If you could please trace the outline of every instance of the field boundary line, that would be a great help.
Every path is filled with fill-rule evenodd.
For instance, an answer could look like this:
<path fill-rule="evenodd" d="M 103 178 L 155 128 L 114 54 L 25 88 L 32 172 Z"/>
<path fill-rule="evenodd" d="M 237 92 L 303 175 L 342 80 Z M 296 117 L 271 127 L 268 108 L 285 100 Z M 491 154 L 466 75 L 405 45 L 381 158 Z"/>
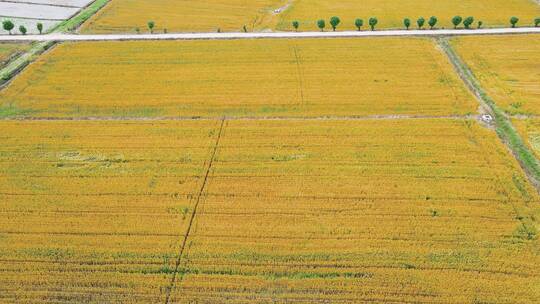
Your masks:
<path fill-rule="evenodd" d="M 216 139 L 210 158 L 204 177 L 203 182 L 197 196 L 195 204 L 189 222 L 186 232 L 183 236 L 183 240 L 181 244 L 178 256 L 176 260 L 175 267 L 171 280 L 170 285 L 167 287 L 166 292 L 165 304 L 169 304 L 172 291 L 175 289 L 178 275 L 178 271 L 180 266 L 185 249 L 193 224 L 202 195 L 206 187 L 209 175 L 211 171 L 220 141 L 223 130 L 224 129 L 225 119 L 221 119 L 221 121 Z"/>
<path fill-rule="evenodd" d="M 508 149 L 509 149 L 524 171 L 529 180 L 540 194 L 540 165 L 538 160 L 525 143 L 511 122 L 511 116 L 509 116 L 501 109 L 497 106 L 495 102 L 486 92 L 482 87 L 479 81 L 475 76 L 473 72 L 455 51 L 450 44 L 447 38 L 440 38 L 436 40 L 438 44 L 449 59 L 459 76 L 480 104 L 483 109 L 493 116 L 495 125 L 495 129 L 498 136 Z"/>
<path fill-rule="evenodd" d="M 250 32 L 246 33 L 240 32 L 210 33 L 211 32 L 197 33 L 178 33 L 156 34 L 65 34 L 60 30 L 56 30 L 52 33 L 44 35 L 0 35 L 0 41 L 113 41 L 146 40 L 224 40 L 247 39 L 290 39 L 313 38 L 350 38 L 373 37 L 430 37 L 453 36 L 484 35 L 536 34 L 540 34 L 540 27 L 520 27 L 516 28 L 508 28 L 464 29 L 404 30 L 351 31 L 339 31 L 317 32 L 313 31 L 305 32 Z M 97 0 L 93 3 L 101 3 L 106 4 L 108 0 Z M 82 10 L 75 18 L 85 13 Z"/>
<path fill-rule="evenodd" d="M 105 116 L 101 117 L 8 117 L 0 118 L 0 122 L 31 122 L 48 121 L 52 122 L 89 121 L 100 121 L 137 122 L 174 121 L 219 121 L 223 120 L 244 121 L 331 121 L 358 121 L 381 120 L 404 120 L 437 119 L 453 119 L 457 120 L 464 119 L 480 119 L 480 115 L 412 115 L 389 114 L 385 115 L 347 116 L 315 116 L 311 117 L 307 116 L 263 116 L 259 117 L 255 116 L 249 116 L 201 117 L 193 117 L 187 116 L 169 117 L 165 116 L 155 117 L 109 117 Z"/>

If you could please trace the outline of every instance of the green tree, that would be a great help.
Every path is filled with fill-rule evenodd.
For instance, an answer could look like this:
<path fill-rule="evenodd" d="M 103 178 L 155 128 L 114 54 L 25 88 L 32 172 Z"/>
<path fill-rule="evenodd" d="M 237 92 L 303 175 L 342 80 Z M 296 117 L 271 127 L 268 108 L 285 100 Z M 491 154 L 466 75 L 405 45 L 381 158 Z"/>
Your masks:
<path fill-rule="evenodd" d="M 295 30 L 295 31 L 299 31 L 298 30 L 300 23 L 298 21 L 294 21 L 293 20 L 292 25 Z"/>
<path fill-rule="evenodd" d="M 355 25 L 358 29 L 358 31 L 361 31 L 361 28 L 363 25 L 364 24 L 363 19 L 362 19 L 359 18 L 355 20 Z"/>
<path fill-rule="evenodd" d="M 14 24 L 11 20 L 6 20 L 2 22 L 3 28 L 4 30 L 8 31 L 10 35 L 12 34 L 11 32 L 13 29 L 15 25 Z"/>
<path fill-rule="evenodd" d="M 517 23 L 518 23 L 519 20 L 520 19 L 514 16 L 510 18 L 510 21 L 512 28 L 515 28 Z"/>
<path fill-rule="evenodd" d="M 242 29 L 244 33 L 247 33 L 248 31 L 246 24 L 245 26 L 244 24 Z"/>
<path fill-rule="evenodd" d="M 369 24 L 371 28 L 372 31 L 376 30 L 375 29 L 376 24 L 377 26 L 378 20 L 376 17 L 371 17 L 369 20 Z"/>
<path fill-rule="evenodd" d="M 539 18 L 535 18 L 534 21 L 535 28 L 536 26 L 537 28 L 540 24 L 540 16 Z"/>
<path fill-rule="evenodd" d="M 150 30 L 151 35 L 153 32 L 153 30 L 155 26 L 155 22 L 153 21 L 148 21 L 147 25 L 149 30 Z"/>
<path fill-rule="evenodd" d="M 340 23 L 341 21 L 339 17 L 335 16 L 334 16 L 330 18 L 330 23 L 332 27 L 333 31 L 335 31 L 337 27 Z"/>
<path fill-rule="evenodd" d="M 26 35 L 27 31 L 26 27 L 22 25 L 20 26 L 19 27 L 19 31 L 24 35 Z"/>
<path fill-rule="evenodd" d="M 407 30 L 409 30 L 411 23 L 411 22 L 409 18 L 405 18 L 403 21 L 403 23 Z"/>
<path fill-rule="evenodd" d="M 36 27 L 40 34 L 42 34 L 43 29 L 43 25 L 42 23 L 38 23 L 37 22 Z"/>
<path fill-rule="evenodd" d="M 478 30 L 479 29 L 483 26 L 483 21 L 478 21 L 477 26 Z"/>
<path fill-rule="evenodd" d="M 135 30 L 137 34 L 140 34 L 140 28 L 138 27 L 136 27 Z"/>
<path fill-rule="evenodd" d="M 431 16 L 428 21 L 428 23 L 430 27 L 430 29 L 433 29 L 436 24 L 438 20 L 435 16 Z"/>
<path fill-rule="evenodd" d="M 417 24 L 419 29 L 422 29 L 425 23 L 425 19 L 422 17 L 421 17 L 417 19 Z"/>
<path fill-rule="evenodd" d="M 460 16 L 454 16 L 452 19 L 452 24 L 454 25 L 454 29 L 455 29 L 460 25 L 463 20 L 464 19 Z"/>
<path fill-rule="evenodd" d="M 321 19 L 317 21 L 317 25 L 320 30 L 323 31 L 324 31 L 324 29 L 326 25 L 325 20 Z"/>
<path fill-rule="evenodd" d="M 468 17 L 463 20 L 463 23 L 466 29 L 469 29 L 472 24 L 474 21 L 474 17 L 470 16 Z"/>

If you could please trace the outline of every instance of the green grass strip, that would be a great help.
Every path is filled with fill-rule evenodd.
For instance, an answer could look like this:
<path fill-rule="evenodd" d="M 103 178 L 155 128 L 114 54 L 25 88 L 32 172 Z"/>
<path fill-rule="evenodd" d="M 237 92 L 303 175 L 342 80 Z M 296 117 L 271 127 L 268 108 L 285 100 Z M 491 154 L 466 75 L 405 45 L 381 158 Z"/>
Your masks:
<path fill-rule="evenodd" d="M 60 23 L 49 31 L 54 33 L 65 32 L 69 32 L 75 30 L 86 21 L 95 14 L 111 0 L 97 0 L 79 12 L 78 14 L 71 18 Z"/>

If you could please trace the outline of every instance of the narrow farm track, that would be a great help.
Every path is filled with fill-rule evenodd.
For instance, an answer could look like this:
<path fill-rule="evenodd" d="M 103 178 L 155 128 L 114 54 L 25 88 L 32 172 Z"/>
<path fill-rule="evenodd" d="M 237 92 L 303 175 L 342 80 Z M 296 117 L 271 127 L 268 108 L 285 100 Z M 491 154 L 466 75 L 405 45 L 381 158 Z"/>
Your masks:
<path fill-rule="evenodd" d="M 0 35 L 0 41 L 55 41 L 59 42 L 64 41 L 118 41 L 141 40 L 219 40 L 242 39 L 254 39 L 265 38 L 269 39 L 306 38 L 349 38 L 372 37 L 412 37 L 416 36 L 425 37 L 450 36 L 479 35 L 487 35 L 530 34 L 540 33 L 540 28 L 528 27 L 521 28 L 500 28 L 486 29 L 464 30 L 460 29 L 410 30 L 353 31 L 321 32 L 264 32 L 240 33 L 236 32 L 226 33 L 181 33 L 159 34 L 93 34 L 86 35 L 54 33 L 43 35 Z"/>
<path fill-rule="evenodd" d="M 425 119 L 429 120 L 434 119 L 480 119 L 480 115 L 407 115 L 391 114 L 389 115 L 377 115 L 355 116 L 315 116 L 311 117 L 305 116 L 282 116 L 260 117 L 251 116 L 225 117 L 163 117 L 117 117 L 113 116 L 109 117 L 26 117 L 1 118 L 0 121 L 138 121 L 142 122 L 147 121 L 208 121 L 217 120 L 252 121 L 340 121 L 350 121 L 389 120 L 408 120 Z"/>
<path fill-rule="evenodd" d="M 166 294 L 165 303 L 168 304 L 170 301 L 171 293 L 174 289 L 176 287 L 179 267 L 182 261 L 182 257 L 190 234 L 200 201 L 206 187 L 209 175 L 211 171 L 212 167 L 217 151 L 223 130 L 224 129 L 225 119 L 222 119 L 219 127 L 217 136 L 216 137 L 216 141 L 211 154 L 201 187 L 196 198 L 195 204 L 191 215 L 186 233 L 183 236 L 183 240 L 181 244 L 178 256 L 176 262 L 174 271 L 171 280 L 170 284 L 166 290 Z"/>

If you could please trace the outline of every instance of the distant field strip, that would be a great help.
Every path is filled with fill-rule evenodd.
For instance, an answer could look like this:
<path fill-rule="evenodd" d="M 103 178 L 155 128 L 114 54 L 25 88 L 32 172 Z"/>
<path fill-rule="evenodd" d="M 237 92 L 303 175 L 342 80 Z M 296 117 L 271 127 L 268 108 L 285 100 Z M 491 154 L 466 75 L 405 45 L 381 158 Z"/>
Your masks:
<path fill-rule="evenodd" d="M 40 58 L 16 78 L 7 88 L 0 92 L 0 116 L 47 117 L 86 117 L 90 116 L 125 117 L 297 117 L 394 115 L 417 115 L 432 116 L 463 115 L 476 112 L 477 104 L 456 75 L 447 59 L 431 40 L 418 38 L 369 38 L 360 40 L 335 39 L 203 41 L 117 42 L 64 43 Z"/>
<path fill-rule="evenodd" d="M 198 122 L 157 122 L 145 123 L 113 122 L 1 122 L 0 175 L 0 281 L 0 302 L 32 302 L 155 303 L 162 302 L 177 258 L 179 241 L 185 233 L 193 207 L 215 140 L 217 123 L 212 121 Z"/>
<path fill-rule="evenodd" d="M 238 0 L 209 0 L 205 1 L 177 0 L 155 0 L 151 1 L 139 0 L 113 0 L 110 4 L 82 27 L 81 31 L 85 33 L 89 32 L 98 33 L 126 32 L 135 33 L 136 27 L 143 31 L 148 31 L 147 22 L 151 20 L 156 22 L 156 31 L 162 31 L 166 29 L 171 32 L 215 32 L 219 29 L 223 31 L 240 31 L 244 25 L 250 30 L 268 27 L 273 22 L 277 22 L 277 18 L 273 14 L 274 10 L 287 3 L 286 0 L 258 0 L 254 1 Z"/>
<path fill-rule="evenodd" d="M 456 302 L 531 303 L 540 296 L 539 245 L 537 237 L 538 196 L 504 146 L 499 143 L 495 133 L 479 126 L 474 121 L 432 120 L 428 121 L 328 122 L 261 121 L 226 121 L 219 146 L 179 272 L 180 281 L 173 292 L 170 303 L 209 302 L 219 303 L 262 302 L 298 302 L 312 303 L 367 302 L 452 303 Z"/>
<path fill-rule="evenodd" d="M 481 302 L 500 303 L 533 303 L 540 295 L 540 251 L 538 239 L 539 198 L 506 148 L 498 142 L 495 133 L 478 125 L 474 120 L 435 119 L 398 121 L 248 121 L 226 120 L 221 128 L 221 121 L 155 122 L 0 122 L 2 146 L 0 150 L 0 257 L 0 302 L 20 301 L 29 302 L 164 303 L 171 278 L 177 277 L 169 303 L 208 302 L 347 302 L 370 301 L 429 303 Z M 177 257 L 198 197 L 199 204 L 183 254 Z M 175 272 L 175 261 L 181 260 Z"/>
<path fill-rule="evenodd" d="M 172 32 L 215 32 L 218 28 L 224 31 L 240 31 L 245 24 L 249 30 L 258 31 L 272 29 L 292 31 L 292 20 L 299 20 L 301 30 L 317 30 L 315 22 L 319 19 L 328 20 L 332 16 L 339 16 L 342 21 L 341 29 L 355 29 L 354 22 L 355 18 L 363 18 L 367 29 L 367 20 L 371 17 L 378 17 L 379 21 L 378 28 L 403 28 L 402 20 L 406 17 L 411 18 L 414 27 L 416 19 L 422 16 L 426 19 L 433 15 L 439 18 L 438 27 L 451 28 L 451 18 L 456 15 L 467 16 L 474 16 L 476 20 L 482 20 L 485 27 L 494 27 L 509 26 L 509 18 L 514 15 L 521 18 L 521 24 L 532 25 L 533 19 L 540 16 L 540 6 L 532 0 L 477 0 L 463 1 L 441 0 L 436 2 L 427 0 L 406 1 L 380 0 L 367 0 L 363 1 L 349 0 L 330 1 L 326 0 L 260 0 L 254 1 L 234 0 L 188 1 L 156 0 L 152 1 L 138 0 L 112 0 L 105 10 L 83 27 L 83 32 L 104 33 L 116 33 L 135 32 L 136 27 L 145 32 L 147 20 L 155 20 L 159 31 L 165 28 Z"/>
<path fill-rule="evenodd" d="M 282 14 L 277 28 L 281 30 L 292 30 L 292 21 L 297 20 L 301 22 L 301 28 L 315 30 L 317 19 L 324 19 L 328 21 L 331 16 L 339 16 L 342 21 L 341 29 L 356 29 L 354 23 L 356 18 L 364 18 L 365 29 L 369 28 L 367 21 L 371 17 L 377 17 L 379 21 L 377 28 L 404 28 L 403 18 L 411 18 L 412 28 L 416 27 L 416 20 L 422 16 L 427 20 L 431 16 L 437 16 L 439 21 L 436 27 L 454 28 L 450 20 L 456 15 L 460 15 L 464 18 L 472 15 L 477 21 L 482 20 L 485 27 L 492 27 L 509 26 L 509 17 L 514 16 L 521 17 L 521 24 L 532 25 L 534 18 L 540 16 L 540 6 L 531 0 L 476 0 L 464 1 L 442 0 L 438 1 L 422 0 L 408 1 L 382 0 L 366 0 L 362 1 L 350 0 L 329 1 L 325 0 L 295 0 L 290 8 Z"/>
<path fill-rule="evenodd" d="M 474 73 L 488 93 L 502 109 L 511 114 L 540 114 L 540 38 L 536 35 L 520 35 L 518 36 L 468 37 L 452 38 L 451 43 Z"/>

